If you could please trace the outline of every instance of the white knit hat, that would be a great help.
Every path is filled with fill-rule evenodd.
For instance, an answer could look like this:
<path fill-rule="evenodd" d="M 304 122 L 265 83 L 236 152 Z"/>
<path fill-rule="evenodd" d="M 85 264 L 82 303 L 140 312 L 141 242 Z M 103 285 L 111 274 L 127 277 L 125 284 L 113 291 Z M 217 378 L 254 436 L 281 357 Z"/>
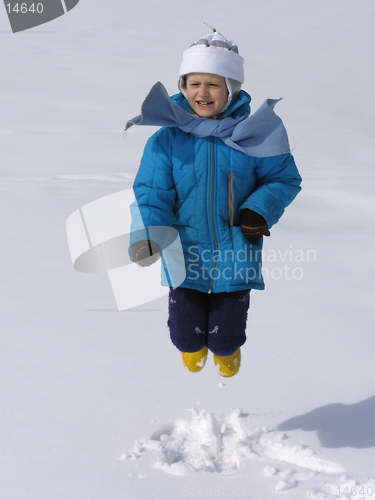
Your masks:
<path fill-rule="evenodd" d="M 244 59 L 238 54 L 238 48 L 233 42 L 214 30 L 214 32 L 207 35 L 196 42 L 188 49 L 183 52 L 183 58 L 179 72 L 179 78 L 190 73 L 209 73 L 218 75 L 242 83 L 244 82 L 244 67 L 243 69 Z"/>
<path fill-rule="evenodd" d="M 220 33 L 213 29 L 213 33 L 207 35 L 191 45 L 191 47 L 183 52 L 183 59 L 180 67 L 178 88 L 186 98 L 186 81 L 184 77 L 190 73 L 206 73 L 215 74 L 224 77 L 229 92 L 227 103 L 220 112 L 224 112 L 237 97 L 244 79 L 244 59 L 239 55 L 237 45 L 233 42 L 225 37 Z"/>

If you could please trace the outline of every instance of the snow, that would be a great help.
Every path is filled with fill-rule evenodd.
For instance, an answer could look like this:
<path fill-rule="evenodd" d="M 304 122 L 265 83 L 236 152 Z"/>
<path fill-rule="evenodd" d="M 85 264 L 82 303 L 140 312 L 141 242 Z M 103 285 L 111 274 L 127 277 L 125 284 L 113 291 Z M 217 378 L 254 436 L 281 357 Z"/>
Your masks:
<path fill-rule="evenodd" d="M 260 429 L 259 427 L 246 429 L 243 422 L 251 421 L 251 415 L 243 415 L 241 410 L 237 409 L 219 417 L 204 410 L 198 411 L 192 407 L 192 419 L 184 419 L 176 421 L 172 426 L 165 426 L 147 440 L 137 442 L 131 454 L 124 457 L 128 459 L 138 459 L 145 450 L 157 451 L 160 456 L 155 466 L 173 474 L 182 475 L 198 471 L 217 472 L 224 474 L 231 474 L 238 471 L 242 462 L 253 459 L 273 459 L 315 471 L 324 472 L 331 474 L 343 472 L 342 468 L 318 457 L 308 448 L 300 446 L 287 446 L 281 442 L 287 435 L 264 427 Z M 267 475 L 272 468 L 272 475 L 277 473 L 277 469 L 268 465 L 264 468 Z"/>
<path fill-rule="evenodd" d="M 375 497 L 374 387 L 373 290 L 375 232 L 374 173 L 374 50 L 374 0 L 283 0 L 240 0 L 229 7 L 224 0 L 139 2 L 81 0 L 72 11 L 49 23 L 15 35 L 11 32 L 5 9 L 0 9 L 1 66 L 0 175 L 2 244 L 1 248 L 0 427 L 1 431 L 0 468 L 1 497 L 8 500 L 67 500 L 177 499 L 195 497 L 250 498 L 287 497 L 341 499 Z M 119 313 L 107 275 L 75 272 L 69 254 L 64 223 L 72 213 L 91 202 L 131 187 L 144 144 L 154 128 L 133 128 L 123 135 L 124 122 L 138 114 L 141 102 L 153 84 L 161 80 L 171 94 L 176 92 L 176 77 L 182 51 L 208 31 L 203 20 L 237 43 L 246 65 L 244 88 L 252 94 L 254 111 L 268 98 L 284 97 L 275 109 L 286 125 L 303 181 L 303 190 L 265 241 L 267 277 L 266 291 L 252 293 L 246 345 L 242 349 L 242 368 L 233 379 L 221 379 L 210 356 L 203 371 L 189 374 L 168 337 L 166 296 Z"/>

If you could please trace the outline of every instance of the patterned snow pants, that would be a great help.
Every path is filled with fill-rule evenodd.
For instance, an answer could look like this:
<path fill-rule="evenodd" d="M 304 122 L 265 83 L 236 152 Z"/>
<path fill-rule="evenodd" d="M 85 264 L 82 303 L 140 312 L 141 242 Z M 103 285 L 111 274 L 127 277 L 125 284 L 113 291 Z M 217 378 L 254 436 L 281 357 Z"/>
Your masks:
<path fill-rule="evenodd" d="M 223 356 L 228 356 L 234 353 L 246 340 L 245 332 L 250 299 L 250 290 L 246 290 L 227 293 L 210 294 L 187 288 L 170 289 L 169 296 L 169 314 L 168 325 L 172 342 L 181 352 L 197 352 L 205 346 L 216 355 Z"/>

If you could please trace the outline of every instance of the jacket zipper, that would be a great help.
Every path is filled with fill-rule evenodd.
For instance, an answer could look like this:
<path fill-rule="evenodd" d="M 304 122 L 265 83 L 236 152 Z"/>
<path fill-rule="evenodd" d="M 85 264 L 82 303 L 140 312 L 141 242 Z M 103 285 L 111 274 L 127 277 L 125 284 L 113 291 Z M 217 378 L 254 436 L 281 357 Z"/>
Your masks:
<path fill-rule="evenodd" d="M 210 211 L 209 215 L 212 237 L 214 245 L 214 256 L 217 255 L 218 245 L 217 234 L 216 234 L 214 214 L 215 175 L 215 139 L 212 135 L 210 138 L 210 206 Z M 211 268 L 210 275 L 209 288 L 208 293 L 211 293 L 213 290 L 213 281 L 214 271 L 216 267 L 216 260 L 214 260 Z"/>
<path fill-rule="evenodd" d="M 228 190 L 228 211 L 229 227 L 233 227 L 234 223 L 234 176 L 234 172 L 231 172 L 229 177 Z"/>

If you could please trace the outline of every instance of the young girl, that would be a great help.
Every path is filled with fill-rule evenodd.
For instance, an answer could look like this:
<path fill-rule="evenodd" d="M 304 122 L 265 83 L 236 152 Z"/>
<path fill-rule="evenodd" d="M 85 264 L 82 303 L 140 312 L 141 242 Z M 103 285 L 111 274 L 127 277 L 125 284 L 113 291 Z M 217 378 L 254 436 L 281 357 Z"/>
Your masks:
<path fill-rule="evenodd" d="M 142 114 L 127 123 L 126 130 L 134 124 L 163 126 L 147 142 L 139 169 L 133 187 L 140 213 L 145 227 L 164 226 L 176 228 L 179 234 L 185 259 L 186 277 L 182 284 L 169 292 L 169 325 L 171 341 L 180 350 L 184 366 L 194 373 L 204 368 L 209 350 L 213 353 L 216 369 L 221 376 L 230 377 L 239 371 L 241 356 L 240 347 L 244 344 L 250 289 L 265 289 L 261 271 L 262 241 L 300 190 L 301 179 L 291 154 L 285 129 L 281 121 L 272 110 L 277 101 L 269 100 L 254 114 L 250 115 L 250 96 L 240 88 L 244 80 L 243 60 L 236 45 L 215 30 L 184 51 L 178 82 L 180 93 L 169 98 L 165 89 L 159 82 L 153 87 L 142 106 Z M 131 258 L 141 266 L 149 265 L 159 257 L 161 244 L 134 233 L 129 251 Z"/>

